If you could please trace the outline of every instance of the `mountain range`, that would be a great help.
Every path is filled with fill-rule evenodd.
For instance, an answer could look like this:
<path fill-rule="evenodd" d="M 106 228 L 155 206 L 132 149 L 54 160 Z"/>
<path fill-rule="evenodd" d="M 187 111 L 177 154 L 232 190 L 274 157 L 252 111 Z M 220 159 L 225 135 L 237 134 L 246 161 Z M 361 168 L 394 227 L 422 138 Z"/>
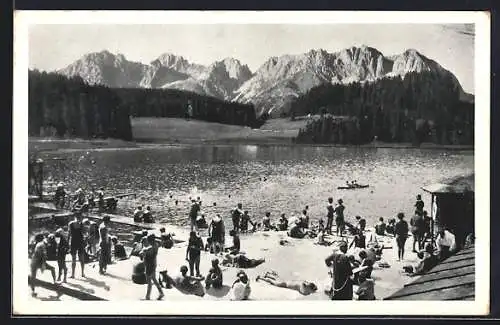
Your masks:
<path fill-rule="evenodd" d="M 273 116 L 278 116 L 283 112 L 287 112 L 289 105 L 293 100 L 313 87 L 325 83 L 371 82 L 383 78 L 403 76 L 410 72 L 430 71 L 443 78 L 451 77 L 458 88 L 461 101 L 473 102 L 474 96 L 465 92 L 454 75 L 435 61 L 412 49 L 407 50 L 400 54 L 389 56 L 385 56 L 375 48 L 364 46 L 347 48 L 333 53 L 320 49 L 297 55 L 285 55 L 269 58 L 255 73 L 251 72 L 248 66 L 233 58 L 226 58 L 206 66 L 190 62 L 181 56 L 168 53 L 163 54 L 148 64 L 129 61 L 121 54 L 115 54 L 105 51 L 86 54 L 81 58 L 68 66 L 55 72 L 69 77 L 79 76 L 89 84 L 101 84 L 114 88 L 163 88 L 185 90 L 230 101 L 254 104 L 257 114 L 267 113 Z M 427 82 L 440 82 L 438 78 Z"/>

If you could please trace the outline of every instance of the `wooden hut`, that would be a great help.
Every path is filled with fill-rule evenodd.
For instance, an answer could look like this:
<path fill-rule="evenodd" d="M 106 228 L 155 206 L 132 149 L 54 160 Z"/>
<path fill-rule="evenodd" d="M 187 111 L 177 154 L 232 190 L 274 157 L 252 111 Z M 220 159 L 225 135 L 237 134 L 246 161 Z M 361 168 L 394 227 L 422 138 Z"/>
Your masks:
<path fill-rule="evenodd" d="M 432 198 L 431 200 L 432 204 L 431 215 L 432 221 L 432 231 L 433 237 L 435 232 L 435 225 L 444 227 L 448 229 L 455 235 L 458 250 L 464 245 L 467 234 L 474 234 L 474 174 L 468 174 L 470 175 L 460 176 L 444 179 L 437 183 L 422 187 L 423 190 L 431 194 Z"/>

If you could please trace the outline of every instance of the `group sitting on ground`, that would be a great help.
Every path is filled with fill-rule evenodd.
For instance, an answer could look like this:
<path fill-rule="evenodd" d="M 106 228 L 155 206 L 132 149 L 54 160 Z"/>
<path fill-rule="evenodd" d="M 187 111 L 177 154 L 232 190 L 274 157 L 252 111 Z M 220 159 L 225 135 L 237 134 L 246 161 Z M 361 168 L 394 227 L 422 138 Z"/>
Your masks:
<path fill-rule="evenodd" d="M 152 214 L 151 207 L 149 206 L 148 205 L 144 211 L 142 206 L 138 206 L 134 212 L 133 215 L 134 222 L 153 223 L 155 222 Z"/>

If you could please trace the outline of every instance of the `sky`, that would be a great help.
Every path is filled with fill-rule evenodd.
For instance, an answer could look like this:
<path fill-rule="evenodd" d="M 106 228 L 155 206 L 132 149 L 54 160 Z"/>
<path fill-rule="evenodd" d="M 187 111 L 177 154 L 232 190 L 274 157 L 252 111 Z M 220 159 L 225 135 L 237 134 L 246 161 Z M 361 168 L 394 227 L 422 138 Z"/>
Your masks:
<path fill-rule="evenodd" d="M 163 53 L 171 53 L 182 56 L 191 62 L 208 65 L 215 61 L 230 57 L 238 59 L 255 72 L 269 57 L 287 54 L 298 54 L 307 52 L 312 49 L 323 49 L 329 52 L 337 51 L 347 47 L 366 45 L 376 48 L 385 55 L 399 54 L 407 49 L 411 48 L 436 61 L 444 67 L 454 73 L 466 92 L 474 93 L 474 24 L 408 24 L 285 24 L 266 25 L 262 24 L 160 25 L 122 25 L 110 24 L 102 25 L 90 24 L 84 25 L 68 24 L 46 25 L 29 25 L 29 68 L 50 71 L 67 66 L 87 53 L 107 50 L 115 54 L 121 53 L 129 60 L 147 64 Z"/>

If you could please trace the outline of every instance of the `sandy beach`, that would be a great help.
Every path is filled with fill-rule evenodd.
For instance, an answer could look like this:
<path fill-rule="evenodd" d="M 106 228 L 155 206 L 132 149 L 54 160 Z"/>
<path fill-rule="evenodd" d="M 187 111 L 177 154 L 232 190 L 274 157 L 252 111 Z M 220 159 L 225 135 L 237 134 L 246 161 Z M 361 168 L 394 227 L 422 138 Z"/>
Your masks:
<path fill-rule="evenodd" d="M 260 231 L 255 233 L 241 235 L 241 249 L 248 258 L 264 258 L 266 262 L 256 267 L 245 270 L 251 281 L 251 300 L 329 300 L 324 291 L 325 287 L 330 284 L 331 279 L 328 274 L 329 269 L 325 266 L 324 259 L 336 249 L 336 243 L 328 247 L 313 244 L 317 239 L 294 239 L 287 236 L 286 232 Z M 100 275 L 96 263 L 91 263 L 86 266 L 87 279 L 78 278 L 80 271 L 77 263 L 76 279 L 68 279 L 66 286 L 87 292 L 107 300 L 138 300 L 144 297 L 146 286 L 134 284 L 131 280 L 132 267 L 140 261 L 136 256 L 126 260 L 117 262 L 108 266 L 108 275 Z M 383 250 L 382 260 L 389 264 L 390 268 L 382 268 L 375 264 L 372 276 L 375 282 L 375 294 L 377 299 L 383 299 L 413 279 L 401 273 L 403 265 L 418 263 L 416 255 L 411 252 L 412 240 L 410 236 L 406 244 L 406 261 L 398 262 L 394 239 L 386 236 L 379 236 L 380 242 L 389 248 Z M 224 287 L 219 290 L 209 289 L 203 297 L 183 294 L 176 289 L 165 289 L 165 300 L 231 300 L 232 296 L 230 287 L 236 278 L 238 268 L 222 266 Z M 293 290 L 276 287 L 262 281 L 255 281 L 256 276 L 270 270 L 277 272 L 283 280 L 305 280 L 314 282 L 318 287 L 318 292 L 305 296 Z M 169 275 L 176 275 L 181 265 L 187 265 L 185 258 L 187 242 L 176 243 L 172 249 L 160 248 L 158 256 L 158 270 L 168 270 Z M 202 251 L 200 269 L 202 275 L 206 275 L 211 265 L 210 261 L 217 256 Z M 175 232 L 175 239 L 184 240 L 188 238 L 188 231 L 182 227 L 167 227 L 167 232 Z M 39 278 L 51 282 L 50 272 L 45 271 Z M 286 239 L 289 243 L 283 246 L 278 243 L 282 239 Z M 67 264 L 70 273 L 70 255 L 67 255 Z M 226 235 L 226 243 L 231 244 L 231 238 Z M 206 234 L 201 231 L 202 238 L 206 242 Z M 330 241 L 341 238 L 328 237 Z M 153 287 L 153 299 L 157 293 Z M 56 262 L 48 262 L 55 266 Z M 39 297 L 47 297 L 43 294 Z"/>

